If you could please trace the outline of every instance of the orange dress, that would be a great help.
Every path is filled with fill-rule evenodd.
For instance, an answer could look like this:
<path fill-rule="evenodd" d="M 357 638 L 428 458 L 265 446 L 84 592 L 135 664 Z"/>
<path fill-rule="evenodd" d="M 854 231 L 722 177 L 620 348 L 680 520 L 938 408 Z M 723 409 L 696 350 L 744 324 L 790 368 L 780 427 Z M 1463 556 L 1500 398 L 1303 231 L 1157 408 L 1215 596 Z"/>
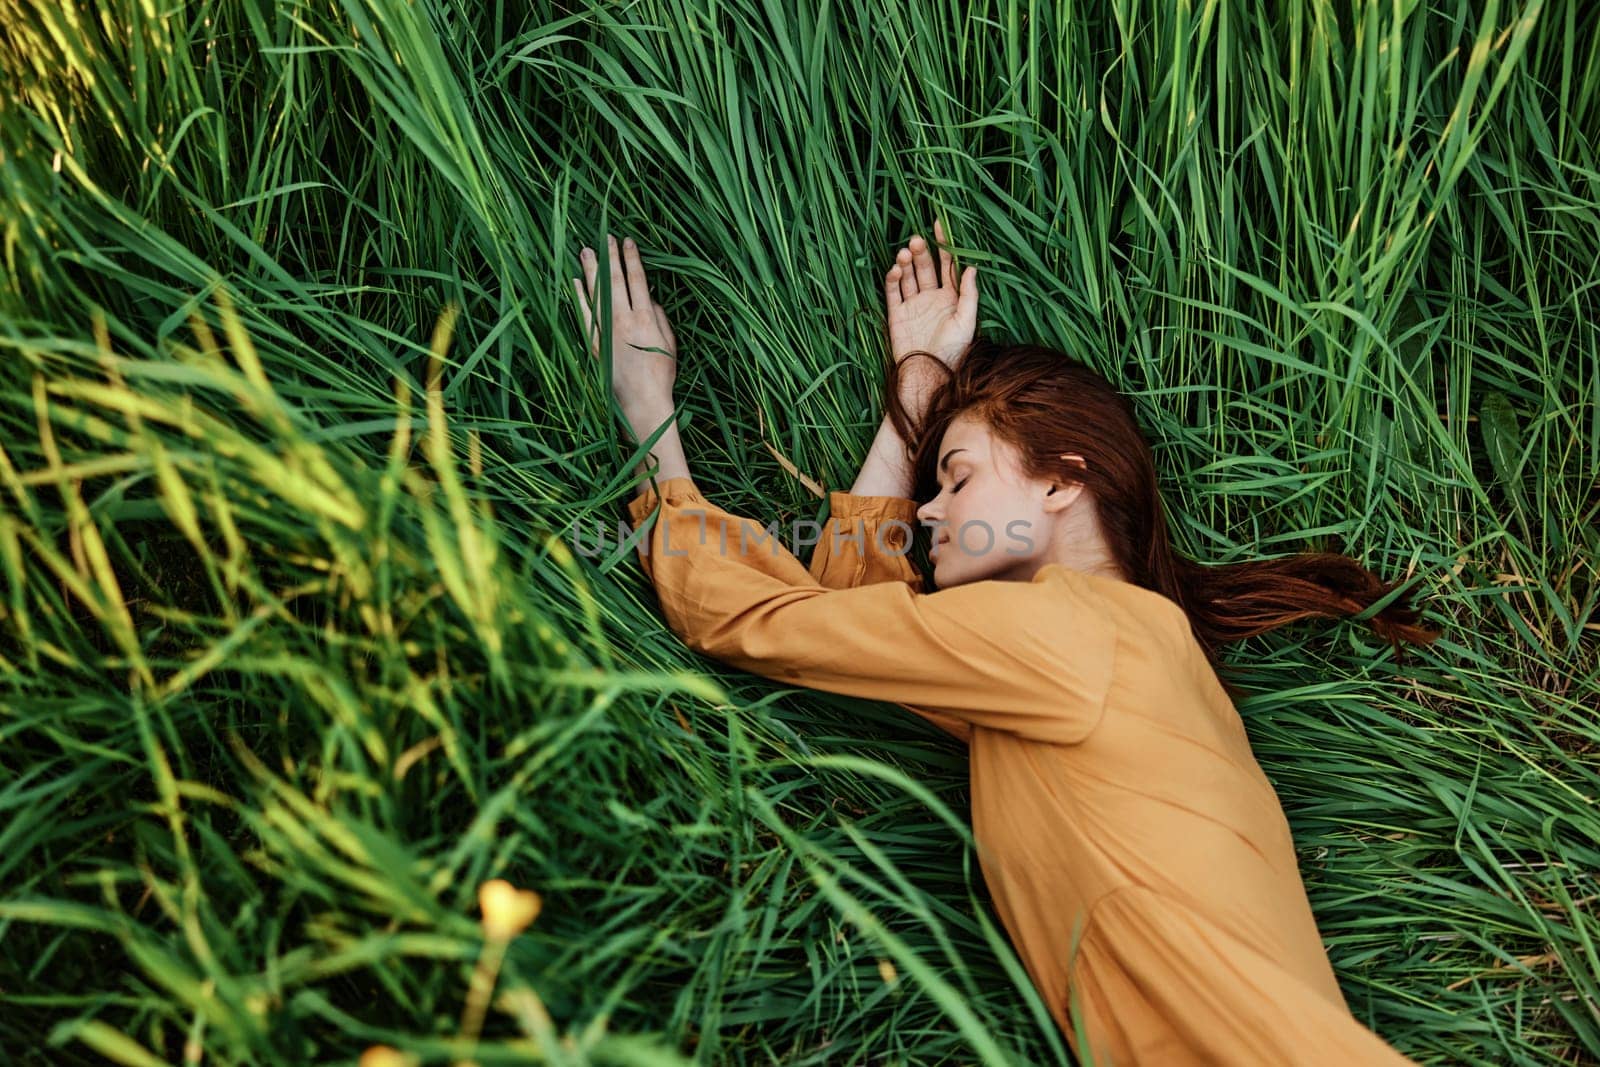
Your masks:
<path fill-rule="evenodd" d="M 706 500 L 688 476 L 657 481 L 664 504 L 638 551 L 669 625 L 689 647 L 731 666 L 782 682 L 898 704 L 967 743 L 970 765 L 971 819 L 982 871 L 1000 917 L 1029 975 L 1074 1051 L 1082 1057 L 1072 1015 L 1079 1012 L 1096 1065 L 1411 1064 L 1351 1014 L 1342 996 L 1301 881 L 1291 832 L 1275 792 L 1255 760 L 1240 717 L 1204 657 L 1180 606 L 1154 591 L 1051 563 L 1026 582 L 987 579 L 927 594 L 904 546 L 917 524 L 915 500 L 832 492 L 830 520 L 807 568 L 788 549 L 788 532 L 733 515 Z M 636 529 L 656 510 L 658 491 L 648 487 L 627 504 Z"/>

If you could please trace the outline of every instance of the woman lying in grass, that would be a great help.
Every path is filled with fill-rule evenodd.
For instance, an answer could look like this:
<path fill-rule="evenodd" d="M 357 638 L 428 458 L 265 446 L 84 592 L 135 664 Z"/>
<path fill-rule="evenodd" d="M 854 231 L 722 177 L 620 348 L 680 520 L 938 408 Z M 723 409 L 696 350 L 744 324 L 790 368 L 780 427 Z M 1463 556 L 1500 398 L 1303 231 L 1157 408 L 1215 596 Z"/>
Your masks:
<path fill-rule="evenodd" d="M 1309 616 L 1340 617 L 1359 612 L 1393 589 L 1349 557 L 1322 553 L 1210 568 L 1180 558 L 1170 548 L 1151 455 L 1128 402 L 1093 370 L 1045 347 L 974 342 L 976 272 L 959 277 L 942 249 L 943 287 L 927 243 L 915 236 L 885 277 L 891 347 L 890 412 L 851 493 L 831 492 L 832 517 L 808 569 L 758 524 L 712 505 L 692 479 L 675 424 L 657 441 L 658 483 L 643 481 L 628 508 L 636 527 L 661 508 L 640 553 L 670 626 L 691 648 L 736 667 L 791 684 L 900 704 L 968 745 L 973 823 L 984 878 L 1021 960 L 1075 1052 L 1103 1064 L 1393 1064 L 1409 1062 L 1354 1017 L 1344 1001 L 1303 887 L 1287 820 L 1216 670 L 1216 646 Z M 677 349 L 663 309 L 652 301 L 637 247 L 609 238 L 614 392 L 640 441 L 672 416 Z M 1370 621 L 1390 641 L 1430 642 L 1434 637 L 1398 599 Z M 936 592 L 928 592 L 905 551 L 914 520 L 933 528 Z M 574 280 L 591 337 L 598 269 L 593 251 L 583 249 L 584 280 Z"/>

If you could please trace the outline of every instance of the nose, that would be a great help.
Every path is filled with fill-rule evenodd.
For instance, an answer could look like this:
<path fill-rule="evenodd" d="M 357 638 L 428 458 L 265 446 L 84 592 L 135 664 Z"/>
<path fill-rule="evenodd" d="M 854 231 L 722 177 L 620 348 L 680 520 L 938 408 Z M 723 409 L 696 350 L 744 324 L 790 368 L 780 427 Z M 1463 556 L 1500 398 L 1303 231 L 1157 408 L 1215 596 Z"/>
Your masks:
<path fill-rule="evenodd" d="M 944 516 L 942 505 L 935 505 L 942 498 L 937 495 L 934 499 L 924 504 L 916 510 L 916 515 L 921 526 L 929 531 L 932 538 L 937 541 L 943 529 Z"/>

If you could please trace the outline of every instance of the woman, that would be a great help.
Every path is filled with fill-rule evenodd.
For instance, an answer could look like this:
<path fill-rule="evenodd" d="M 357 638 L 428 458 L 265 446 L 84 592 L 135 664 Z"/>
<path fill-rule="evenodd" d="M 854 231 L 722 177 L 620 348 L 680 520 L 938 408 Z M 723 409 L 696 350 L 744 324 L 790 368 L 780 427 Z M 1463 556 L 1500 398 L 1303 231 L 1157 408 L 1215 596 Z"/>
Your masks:
<path fill-rule="evenodd" d="M 972 343 L 977 298 L 975 270 L 941 287 L 927 242 L 914 236 L 885 278 L 893 364 L 886 417 L 852 492 L 830 492 L 831 520 L 808 569 L 763 526 L 710 504 L 691 477 L 674 423 L 656 441 L 657 483 L 642 479 L 628 509 L 636 527 L 661 508 L 639 552 L 670 626 L 692 648 L 727 664 L 788 683 L 903 705 L 969 747 L 973 830 L 987 886 L 1021 959 L 1075 1053 L 1082 1054 L 1072 1020 L 1079 1013 L 1096 1064 L 1400 1064 L 1410 1062 L 1354 1018 L 1344 1002 L 1301 881 L 1288 823 L 1215 669 L 1214 646 L 1304 617 L 1355 614 L 1392 589 L 1351 559 L 1327 554 L 1203 569 L 1177 557 L 1169 547 L 1150 453 L 1127 402 L 1096 373 L 1047 348 Z M 677 348 L 663 309 L 652 301 L 637 247 L 609 238 L 614 392 L 637 440 L 671 421 Z M 933 527 L 936 592 L 927 593 L 905 550 L 913 521 Z M 1390 641 L 1433 639 L 1397 600 L 1371 621 Z M 573 279 L 591 340 L 597 260 L 583 249 L 584 280 Z M 944 278 L 958 278 L 937 224 Z"/>

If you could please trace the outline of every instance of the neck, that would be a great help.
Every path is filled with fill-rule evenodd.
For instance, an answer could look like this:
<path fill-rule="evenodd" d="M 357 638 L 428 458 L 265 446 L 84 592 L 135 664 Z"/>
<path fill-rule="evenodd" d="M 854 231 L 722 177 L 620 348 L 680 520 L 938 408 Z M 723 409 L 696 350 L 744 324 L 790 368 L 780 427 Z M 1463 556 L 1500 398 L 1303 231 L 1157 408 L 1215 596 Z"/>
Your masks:
<path fill-rule="evenodd" d="M 1058 526 L 1045 551 L 1036 559 L 1031 561 L 1033 572 L 1050 563 L 1059 563 L 1073 570 L 1121 581 L 1129 580 L 1115 560 L 1096 516 L 1084 508 Z"/>

